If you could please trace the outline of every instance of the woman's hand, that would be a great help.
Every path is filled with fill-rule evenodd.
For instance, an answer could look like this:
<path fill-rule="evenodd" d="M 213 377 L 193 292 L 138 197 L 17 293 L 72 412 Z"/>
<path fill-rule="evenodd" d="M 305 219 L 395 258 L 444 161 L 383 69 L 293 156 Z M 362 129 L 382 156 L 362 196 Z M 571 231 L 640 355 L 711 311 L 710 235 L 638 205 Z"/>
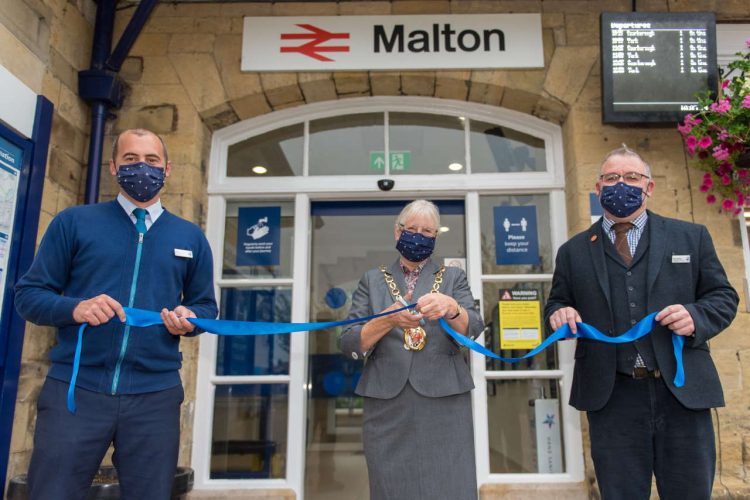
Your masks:
<path fill-rule="evenodd" d="M 417 309 L 426 319 L 435 320 L 445 317 L 453 317 L 459 311 L 459 305 L 456 300 L 449 296 L 439 293 L 427 293 L 421 297 L 417 302 Z"/>
<path fill-rule="evenodd" d="M 403 311 L 384 317 L 390 320 L 391 328 L 398 327 L 403 329 L 419 327 L 419 322 L 423 317 L 422 313 L 413 314 L 408 310 L 403 310 Z M 381 312 L 386 312 L 395 310 L 405 307 L 401 302 L 394 302 L 393 304 Z"/>
<path fill-rule="evenodd" d="M 395 327 L 399 327 L 403 329 L 418 327 L 422 314 L 411 314 L 408 309 L 401 312 L 373 319 L 367 322 L 362 328 L 360 334 L 360 348 L 361 352 L 367 352 L 384 336 Z M 399 302 L 395 302 L 381 312 L 387 312 L 399 309 L 405 307 Z"/>

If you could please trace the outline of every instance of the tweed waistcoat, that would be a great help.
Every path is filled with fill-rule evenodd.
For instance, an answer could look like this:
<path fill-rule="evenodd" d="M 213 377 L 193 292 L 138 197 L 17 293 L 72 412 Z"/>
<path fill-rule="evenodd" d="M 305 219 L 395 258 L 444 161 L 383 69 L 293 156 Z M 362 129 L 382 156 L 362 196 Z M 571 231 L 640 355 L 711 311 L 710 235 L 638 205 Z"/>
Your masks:
<path fill-rule="evenodd" d="M 648 265 L 647 252 L 649 244 L 649 232 L 648 226 L 641 236 L 634 256 L 630 266 L 626 266 L 617 252 L 614 246 L 608 239 L 605 243 L 605 259 L 609 278 L 614 330 L 611 334 L 620 335 L 629 329 L 647 314 L 647 289 Z M 646 336 L 634 342 L 616 345 L 617 353 L 617 371 L 623 373 L 630 374 L 635 366 L 636 356 L 640 354 L 647 368 L 651 370 L 657 368 L 656 360 L 650 336 Z"/>

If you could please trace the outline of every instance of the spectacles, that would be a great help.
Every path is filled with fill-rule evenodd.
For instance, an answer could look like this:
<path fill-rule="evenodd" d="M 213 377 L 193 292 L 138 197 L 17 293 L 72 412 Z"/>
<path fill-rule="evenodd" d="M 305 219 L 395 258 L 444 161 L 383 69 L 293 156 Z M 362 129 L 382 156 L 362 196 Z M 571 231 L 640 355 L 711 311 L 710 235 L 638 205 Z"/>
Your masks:
<path fill-rule="evenodd" d="M 636 172 L 627 172 L 623 174 L 613 173 L 609 173 L 600 175 L 599 178 L 605 185 L 613 185 L 617 183 L 621 180 L 627 184 L 634 185 L 639 184 L 643 178 L 650 179 L 650 176 Z"/>
<path fill-rule="evenodd" d="M 398 223 L 400 230 L 405 230 L 412 233 L 419 233 L 425 236 L 430 237 L 436 237 L 438 233 L 438 230 L 434 228 L 425 227 L 411 226 L 405 227 L 404 224 Z"/>

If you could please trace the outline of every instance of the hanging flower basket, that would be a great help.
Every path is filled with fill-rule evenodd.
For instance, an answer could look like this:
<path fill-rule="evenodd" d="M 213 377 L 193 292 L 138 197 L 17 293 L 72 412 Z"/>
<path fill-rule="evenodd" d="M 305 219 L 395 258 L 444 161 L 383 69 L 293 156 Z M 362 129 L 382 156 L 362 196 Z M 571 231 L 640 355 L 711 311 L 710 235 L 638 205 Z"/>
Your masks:
<path fill-rule="evenodd" d="M 726 72 L 722 72 L 722 83 L 718 94 L 714 99 L 708 91 L 698 96 L 701 111 L 686 116 L 682 124 L 677 127 L 683 138 L 687 154 L 694 159 L 690 164 L 704 172 L 699 190 L 704 193 L 709 204 L 718 204 L 721 211 L 736 216 L 743 212 L 743 208 L 750 205 L 750 51 L 736 53 L 738 58 L 727 66 Z M 750 50 L 750 37 L 745 43 Z"/>

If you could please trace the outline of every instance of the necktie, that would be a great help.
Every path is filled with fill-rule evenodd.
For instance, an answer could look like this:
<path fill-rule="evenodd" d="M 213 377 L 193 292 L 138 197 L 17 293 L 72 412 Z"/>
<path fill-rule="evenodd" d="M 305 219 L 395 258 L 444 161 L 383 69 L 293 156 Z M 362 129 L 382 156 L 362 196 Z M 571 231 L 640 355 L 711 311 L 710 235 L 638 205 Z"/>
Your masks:
<path fill-rule="evenodd" d="M 632 257 L 629 244 L 627 240 L 627 233 L 634 225 L 628 222 L 623 223 L 616 223 L 611 227 L 615 232 L 615 248 L 625 264 L 629 266 L 632 260 Z M 637 353 L 634 367 L 646 367 L 645 363 L 639 352 Z"/>
<path fill-rule="evenodd" d="M 139 233 L 144 234 L 147 230 L 145 222 L 146 213 L 147 213 L 146 209 L 140 208 L 135 208 L 132 213 L 135 215 L 136 219 L 135 227 Z"/>
<path fill-rule="evenodd" d="M 625 264 L 629 266 L 632 260 L 632 256 L 627 239 L 627 233 L 634 225 L 628 221 L 624 223 L 616 223 L 611 227 L 615 232 L 615 248 Z"/>

